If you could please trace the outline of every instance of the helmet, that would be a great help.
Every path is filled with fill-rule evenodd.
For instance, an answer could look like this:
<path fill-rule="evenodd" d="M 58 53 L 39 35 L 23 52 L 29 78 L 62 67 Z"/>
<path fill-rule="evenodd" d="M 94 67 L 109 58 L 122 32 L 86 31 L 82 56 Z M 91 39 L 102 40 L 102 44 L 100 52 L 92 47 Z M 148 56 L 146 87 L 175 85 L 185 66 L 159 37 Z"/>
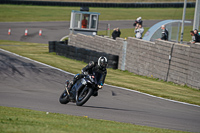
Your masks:
<path fill-rule="evenodd" d="M 108 64 L 107 58 L 103 56 L 101 56 L 98 60 L 98 66 L 100 66 L 102 68 L 106 68 Z"/>

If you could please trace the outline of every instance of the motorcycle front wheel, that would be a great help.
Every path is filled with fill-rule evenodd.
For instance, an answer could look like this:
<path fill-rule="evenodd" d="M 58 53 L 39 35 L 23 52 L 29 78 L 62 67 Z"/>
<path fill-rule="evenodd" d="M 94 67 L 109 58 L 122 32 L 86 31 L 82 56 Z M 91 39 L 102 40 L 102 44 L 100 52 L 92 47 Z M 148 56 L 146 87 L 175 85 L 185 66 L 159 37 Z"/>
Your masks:
<path fill-rule="evenodd" d="M 93 89 L 92 88 L 88 88 L 86 85 L 83 89 L 78 92 L 76 100 L 76 104 L 77 106 L 81 106 L 87 102 L 93 93 Z"/>
<path fill-rule="evenodd" d="M 69 101 L 69 96 L 66 90 L 64 90 L 64 91 L 61 95 L 59 99 L 59 102 L 62 104 L 67 104 Z"/>

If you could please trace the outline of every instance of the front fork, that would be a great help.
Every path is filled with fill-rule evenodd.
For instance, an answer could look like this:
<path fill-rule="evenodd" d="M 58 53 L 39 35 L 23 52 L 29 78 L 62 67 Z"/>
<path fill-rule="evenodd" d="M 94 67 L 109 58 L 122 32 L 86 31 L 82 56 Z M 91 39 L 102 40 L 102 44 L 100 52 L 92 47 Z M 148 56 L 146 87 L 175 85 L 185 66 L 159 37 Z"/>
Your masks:
<path fill-rule="evenodd" d="M 65 85 L 65 89 L 68 95 L 70 95 L 67 87 L 69 83 L 69 80 L 66 80 Z"/>
<path fill-rule="evenodd" d="M 68 95 L 70 95 L 67 87 L 65 85 L 65 89 Z"/>

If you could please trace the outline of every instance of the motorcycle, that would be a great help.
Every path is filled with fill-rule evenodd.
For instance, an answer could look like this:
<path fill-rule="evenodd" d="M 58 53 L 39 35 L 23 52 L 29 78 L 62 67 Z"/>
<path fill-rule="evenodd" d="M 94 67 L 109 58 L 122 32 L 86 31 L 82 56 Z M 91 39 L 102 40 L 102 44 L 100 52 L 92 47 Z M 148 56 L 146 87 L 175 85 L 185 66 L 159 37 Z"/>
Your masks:
<path fill-rule="evenodd" d="M 91 96 L 97 96 L 98 90 L 102 88 L 104 86 L 98 85 L 97 80 L 98 77 L 96 76 L 99 74 L 94 73 L 90 75 L 84 75 L 84 77 L 78 80 L 71 88 L 71 89 L 68 88 L 69 80 L 66 80 L 65 85 L 65 89 L 63 93 L 61 95 L 59 99 L 59 102 L 62 104 L 68 104 L 66 103 L 70 102 L 76 103 L 77 106 L 81 106 L 87 102 Z"/>

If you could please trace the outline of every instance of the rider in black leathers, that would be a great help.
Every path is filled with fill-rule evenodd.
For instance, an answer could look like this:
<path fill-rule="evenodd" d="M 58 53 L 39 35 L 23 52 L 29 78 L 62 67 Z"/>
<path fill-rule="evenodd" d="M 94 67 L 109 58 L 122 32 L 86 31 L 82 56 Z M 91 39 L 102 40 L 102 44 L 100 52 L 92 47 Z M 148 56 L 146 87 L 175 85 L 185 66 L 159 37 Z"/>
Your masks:
<path fill-rule="evenodd" d="M 106 68 L 108 64 L 107 58 L 103 56 L 101 56 L 98 60 L 98 62 L 91 61 L 87 66 L 82 69 L 82 74 L 76 74 L 74 77 L 73 81 L 69 83 L 68 87 L 69 89 L 69 91 L 76 82 L 78 80 L 84 77 L 84 75 L 93 74 L 94 71 L 97 75 L 98 74 L 97 76 L 98 86 L 104 87 L 103 86 L 107 73 L 107 69 Z M 98 94 L 98 92 L 94 92 L 96 93 L 92 96 L 97 96 Z"/>

